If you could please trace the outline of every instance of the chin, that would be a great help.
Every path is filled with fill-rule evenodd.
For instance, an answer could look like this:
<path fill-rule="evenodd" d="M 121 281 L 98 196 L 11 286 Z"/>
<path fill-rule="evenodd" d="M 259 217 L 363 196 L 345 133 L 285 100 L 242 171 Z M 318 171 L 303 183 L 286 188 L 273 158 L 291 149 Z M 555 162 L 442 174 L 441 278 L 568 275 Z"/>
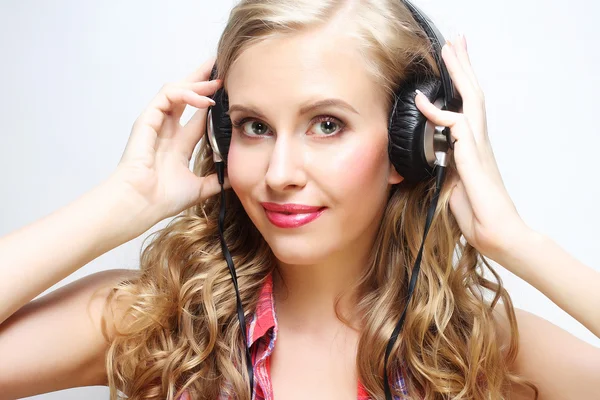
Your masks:
<path fill-rule="evenodd" d="M 293 265 L 304 265 L 315 264 L 324 259 L 333 251 L 324 241 L 316 236 L 312 238 L 308 237 L 284 237 L 284 235 L 278 235 L 274 237 L 265 238 L 275 257 L 282 263 Z"/>

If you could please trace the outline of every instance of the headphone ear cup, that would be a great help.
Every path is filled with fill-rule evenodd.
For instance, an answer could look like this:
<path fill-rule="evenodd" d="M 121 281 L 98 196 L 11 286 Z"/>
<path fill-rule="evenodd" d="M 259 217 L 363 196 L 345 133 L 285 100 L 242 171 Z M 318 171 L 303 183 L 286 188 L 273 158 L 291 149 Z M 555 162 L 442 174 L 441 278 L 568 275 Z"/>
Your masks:
<path fill-rule="evenodd" d="M 227 164 L 227 158 L 232 132 L 232 123 L 227 113 L 229 106 L 229 102 L 227 94 L 223 88 L 220 88 L 210 97 L 214 100 L 216 104 L 210 108 L 211 112 L 211 118 L 216 144 L 218 148 L 213 150 L 219 154 L 226 166 Z M 214 80 L 218 76 L 216 64 L 212 68 L 209 80 Z"/>
<path fill-rule="evenodd" d="M 211 116 L 215 138 L 218 147 L 218 151 L 226 166 L 227 164 L 227 159 L 232 133 L 232 123 L 230 118 L 227 113 L 229 106 L 228 96 L 224 89 L 222 88 L 216 91 L 212 98 L 216 104 L 211 107 Z"/>
<path fill-rule="evenodd" d="M 217 69 L 216 62 L 211 69 L 211 73 L 209 79 L 209 80 L 213 80 L 217 78 Z"/>
<path fill-rule="evenodd" d="M 388 151 L 389 157 L 396 170 L 404 179 L 408 183 L 415 183 L 434 176 L 432 167 L 428 164 L 425 153 L 425 130 L 427 119 L 418 109 L 415 103 L 415 90 L 419 89 L 432 103 L 439 97 L 442 86 L 441 81 L 435 77 L 422 81 L 410 80 L 401 86 L 396 93 L 390 116 L 388 132 L 389 140 Z"/>

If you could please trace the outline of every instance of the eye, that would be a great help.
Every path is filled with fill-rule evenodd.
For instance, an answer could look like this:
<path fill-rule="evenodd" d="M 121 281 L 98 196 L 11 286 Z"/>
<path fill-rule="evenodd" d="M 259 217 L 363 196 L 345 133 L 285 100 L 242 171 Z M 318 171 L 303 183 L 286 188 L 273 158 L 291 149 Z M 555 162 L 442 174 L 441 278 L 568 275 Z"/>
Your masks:
<path fill-rule="evenodd" d="M 336 136 L 344 130 L 345 124 L 335 117 L 325 115 L 316 117 L 315 121 L 311 125 L 311 129 L 309 135 L 313 135 L 325 137 L 329 137 Z M 255 137 L 266 136 L 270 133 L 268 125 L 258 120 L 251 118 L 242 118 L 237 120 L 232 120 L 232 126 L 236 129 L 241 129 L 243 135 L 250 137 Z"/>
<path fill-rule="evenodd" d="M 330 116 L 319 116 L 316 121 L 313 125 L 316 129 L 317 134 L 321 136 L 334 136 L 340 133 L 344 129 L 344 124 L 338 119 L 334 117 Z"/>
<path fill-rule="evenodd" d="M 232 121 L 232 126 L 237 129 L 242 128 L 244 134 L 248 136 L 262 136 L 269 131 L 267 125 L 259 121 L 247 118 L 244 118 L 240 120 Z"/>

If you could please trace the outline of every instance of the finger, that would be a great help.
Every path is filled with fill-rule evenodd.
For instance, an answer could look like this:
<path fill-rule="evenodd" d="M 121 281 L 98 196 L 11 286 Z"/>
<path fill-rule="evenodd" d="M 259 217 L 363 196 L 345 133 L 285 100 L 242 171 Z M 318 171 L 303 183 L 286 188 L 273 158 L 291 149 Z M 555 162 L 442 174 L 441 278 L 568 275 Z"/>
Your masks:
<path fill-rule="evenodd" d="M 466 118 L 464 113 L 458 113 L 446 110 L 442 110 L 429 101 L 429 100 L 418 88 L 416 91 L 415 103 L 420 111 L 432 122 L 440 126 L 452 127 L 460 122 L 461 120 Z M 464 136 L 462 132 L 457 131 L 452 133 L 456 135 L 457 140 Z"/>
<path fill-rule="evenodd" d="M 206 131 L 206 127 L 207 109 L 203 108 L 199 108 L 184 126 L 179 125 L 178 129 L 181 133 L 179 135 L 176 146 L 184 153 L 189 160 L 191 157 L 196 146 Z M 213 81 L 201 82 L 189 84 L 199 93 L 207 95 L 211 94 L 219 88 L 222 81 L 218 80 Z"/>
<path fill-rule="evenodd" d="M 177 400 L 191 400 L 190 397 L 189 393 L 186 389 L 183 393 Z"/>
<path fill-rule="evenodd" d="M 141 122 L 150 125 L 160 135 L 166 117 L 172 117 L 178 123 L 186 104 L 199 108 L 207 108 L 211 105 L 214 105 L 214 101 L 207 97 L 200 95 L 189 89 L 181 87 L 175 84 L 166 84 L 158 93 L 140 117 Z"/>
<path fill-rule="evenodd" d="M 438 126 L 450 127 L 451 138 L 454 142 L 454 148 L 456 153 L 458 146 L 468 157 L 464 160 L 456 160 L 458 167 L 458 163 L 467 161 L 474 164 L 470 167 L 479 167 L 478 152 L 471 129 L 465 114 L 457 113 L 440 109 L 430 102 L 429 100 L 421 91 L 417 90 L 417 94 L 415 98 L 415 103 L 419 109 L 428 120 Z"/>
<path fill-rule="evenodd" d="M 443 49 L 442 55 L 454 82 L 463 100 L 463 113 L 467 115 L 475 128 L 474 133 L 475 142 L 479 145 L 486 146 L 488 141 L 485 108 L 481 92 L 478 86 L 474 86 L 460 60 L 456 52 L 456 47 L 449 42 Z"/>
<path fill-rule="evenodd" d="M 452 80 L 464 101 L 473 93 L 473 88 L 470 81 L 458 59 L 455 48 L 451 42 L 448 39 L 442 49 L 442 57 Z"/>
<path fill-rule="evenodd" d="M 451 78 L 463 100 L 463 105 L 465 113 L 471 113 L 477 110 L 480 105 L 479 90 L 475 87 L 473 85 L 469 77 L 459 59 L 455 49 L 456 47 L 448 40 L 442 51 L 442 56 Z"/>
<path fill-rule="evenodd" d="M 467 193 L 473 204 L 483 204 L 487 201 L 486 196 L 491 184 L 481 161 L 479 150 L 475 142 L 469 122 L 465 115 L 449 111 L 441 110 L 431 103 L 426 96 L 419 91 L 415 99 L 415 104 L 428 120 L 437 125 L 449 127 L 452 139 L 455 140 L 454 147 L 454 158 L 457 170 L 461 179 L 465 185 Z"/>
<path fill-rule="evenodd" d="M 190 88 L 185 87 L 181 87 L 176 84 L 169 84 L 164 87 L 154 99 L 150 106 L 162 111 L 166 115 L 174 115 L 173 110 L 175 106 L 190 105 L 199 108 L 205 108 L 215 104 L 213 100 L 197 93 Z"/>
<path fill-rule="evenodd" d="M 194 149 L 204 134 L 206 129 L 207 109 L 198 109 L 186 124 L 181 129 L 181 140 L 179 145 L 181 150 L 186 156 L 188 160 L 191 159 Z"/>
<path fill-rule="evenodd" d="M 469 56 L 467 52 L 467 48 L 465 36 L 461 34 L 456 38 L 458 39 L 452 41 L 452 46 L 454 50 L 458 60 L 462 67 L 471 84 L 475 89 L 477 91 L 481 91 L 480 86 L 477 78 L 472 67 Z"/>
<path fill-rule="evenodd" d="M 196 70 L 187 76 L 183 81 L 192 82 L 205 81 L 209 79 L 213 67 L 216 61 L 216 57 L 212 56 L 207 60 Z"/>
<path fill-rule="evenodd" d="M 222 85 L 223 80 L 218 79 L 213 80 L 197 82 L 188 83 L 190 82 L 183 82 L 179 84 L 183 87 L 189 89 L 199 94 L 204 96 L 208 96 L 214 94 Z"/>
<path fill-rule="evenodd" d="M 456 46 L 454 46 L 455 52 L 459 61 L 460 62 L 474 89 L 476 106 L 473 110 L 474 114 L 470 116 L 473 120 L 477 119 L 476 126 L 480 127 L 481 129 L 474 133 L 479 134 L 485 141 L 489 141 L 488 136 L 484 95 L 474 70 L 471 64 L 467 49 L 466 39 L 463 35 L 459 35 Z"/>
<path fill-rule="evenodd" d="M 184 89 L 188 89 L 201 96 L 205 96 L 207 97 L 212 95 L 221 87 L 222 81 L 220 80 L 210 80 L 212 81 L 192 82 L 183 81 L 172 83 L 176 86 L 178 86 Z M 174 104 L 169 115 L 172 117 L 172 129 L 178 129 L 180 128 L 179 122 L 186 106 L 190 103 L 183 103 L 179 104 Z M 214 105 L 214 101 L 211 100 L 211 105 Z"/>
<path fill-rule="evenodd" d="M 488 135 L 486 114 L 484 97 L 473 69 L 471 65 L 467 50 L 466 38 L 462 34 L 458 36 L 457 40 L 453 41 L 451 47 L 454 51 L 457 59 L 461 65 L 464 72 L 469 79 L 474 90 L 475 95 L 473 96 L 474 102 L 467 103 L 467 109 L 463 111 L 468 117 L 474 130 L 473 132 L 477 145 L 480 150 L 480 154 L 485 154 L 484 158 L 490 160 L 493 165 L 495 165 L 495 160 Z M 497 172 L 497 168 L 490 169 Z"/>

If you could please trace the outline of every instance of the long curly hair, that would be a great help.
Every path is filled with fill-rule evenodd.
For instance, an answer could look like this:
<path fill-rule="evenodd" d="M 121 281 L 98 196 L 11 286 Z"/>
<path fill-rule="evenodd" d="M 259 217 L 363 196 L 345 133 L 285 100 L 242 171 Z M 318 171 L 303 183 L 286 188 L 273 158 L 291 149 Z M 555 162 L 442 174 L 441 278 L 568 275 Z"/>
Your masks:
<path fill-rule="evenodd" d="M 111 400 L 120 398 L 173 400 L 187 389 L 193 399 L 217 399 L 223 391 L 237 399 L 250 400 L 244 353 L 245 349 L 237 316 L 233 284 L 221 250 L 217 223 L 220 202 L 216 196 L 183 212 L 150 237 L 151 241 L 141 254 L 141 267 L 136 276 L 113 287 L 107 306 L 122 295 L 130 299 L 125 315 L 111 341 L 106 359 Z M 537 399 L 538 391 L 533 383 L 509 371 L 518 351 L 518 332 L 514 308 L 500 277 L 483 257 L 465 241 L 449 208 L 450 187 L 446 186 L 442 190 L 423 256 L 420 272 L 402 333 L 391 354 L 389 380 L 397 370 L 405 373 L 409 398 L 436 399 L 505 399 L 512 384 L 529 385 Z M 268 36 L 294 34 L 309 28 L 324 26 L 335 16 L 346 18 L 345 27 L 363 54 L 367 69 L 381 85 L 391 107 L 394 90 L 415 72 L 439 75 L 425 34 L 401 0 L 244 0 L 234 7 L 218 45 L 217 66 L 221 80 L 242 51 Z M 386 346 L 406 300 L 408 284 L 423 233 L 425 217 L 433 194 L 433 180 L 410 186 L 403 183 L 392 186 L 367 266 L 353 289 L 360 293 L 357 309 L 364 322 L 360 334 L 356 363 L 360 381 L 373 399 L 384 399 L 384 355 Z M 263 282 L 277 269 L 275 257 L 247 214 L 233 191 L 227 191 L 227 209 L 224 235 L 236 267 L 241 297 L 247 320 L 252 317 Z M 194 173 L 203 177 L 215 171 L 211 149 L 203 138 L 194 159 Z M 510 323 L 510 339 L 505 347 L 499 340 L 499 328 L 494 322 L 493 311 L 499 303 L 504 307 Z M 448 170 L 448 179 L 457 173 L 452 162 Z M 336 308 L 336 314 L 344 323 L 348 320 Z M 484 277 L 486 269 L 493 276 L 494 282 Z"/>

